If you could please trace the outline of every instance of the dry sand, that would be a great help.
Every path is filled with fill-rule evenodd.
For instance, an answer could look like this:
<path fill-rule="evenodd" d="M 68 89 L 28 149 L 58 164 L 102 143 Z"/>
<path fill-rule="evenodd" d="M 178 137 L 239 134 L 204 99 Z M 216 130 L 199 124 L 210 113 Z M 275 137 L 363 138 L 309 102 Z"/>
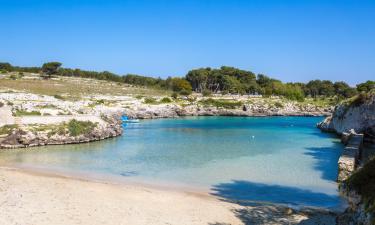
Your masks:
<path fill-rule="evenodd" d="M 136 225 L 151 224 L 155 225 L 160 224 L 213 224 L 217 223 L 232 224 L 242 224 L 231 210 L 237 206 L 217 200 L 213 197 L 170 190 L 166 191 L 137 186 L 109 184 L 54 176 L 49 176 L 12 169 L 0 168 L 0 224 L 5 225 L 45 225 L 55 225 L 62 224 L 66 225 L 85 224 L 91 225 L 100 224 L 111 224 L 118 225 L 123 224 Z"/>
<path fill-rule="evenodd" d="M 328 225 L 335 224 L 335 215 L 329 212 L 317 210 L 297 211 L 281 206 L 264 206 L 244 207 L 219 200 L 209 194 L 185 192 L 171 189 L 163 189 L 131 184 L 119 184 L 91 181 L 32 171 L 27 171 L 14 168 L 0 167 L 0 225 L 75 225 L 79 224 L 90 225 L 102 224 L 119 225 L 123 224 L 136 225 L 156 225 L 160 224 L 177 225 L 190 225 L 199 224 L 208 225 L 265 224 L 269 225 L 273 224 Z"/>

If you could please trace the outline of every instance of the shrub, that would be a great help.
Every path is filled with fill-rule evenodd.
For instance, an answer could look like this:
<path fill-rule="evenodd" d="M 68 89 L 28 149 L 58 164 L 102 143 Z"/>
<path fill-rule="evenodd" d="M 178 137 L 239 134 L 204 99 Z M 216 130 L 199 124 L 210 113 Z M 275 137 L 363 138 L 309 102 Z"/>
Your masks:
<path fill-rule="evenodd" d="M 275 107 L 279 108 L 283 108 L 285 106 L 280 102 L 276 102 L 274 103 Z"/>
<path fill-rule="evenodd" d="M 96 126 L 96 124 L 91 122 L 92 121 L 78 121 L 74 119 L 67 124 L 67 127 L 71 136 L 77 136 L 91 132 Z"/>
<path fill-rule="evenodd" d="M 191 94 L 193 92 L 190 90 L 184 90 L 186 89 L 182 90 L 179 92 L 181 96 L 182 95 L 187 96 Z"/>
<path fill-rule="evenodd" d="M 160 102 L 161 103 L 171 103 L 172 101 L 170 98 L 166 97 L 165 97 L 161 99 Z"/>
<path fill-rule="evenodd" d="M 39 116 L 42 114 L 38 111 L 32 111 L 30 112 L 22 110 L 16 110 L 14 114 L 14 116 Z"/>
<path fill-rule="evenodd" d="M 105 103 L 103 99 L 99 99 L 101 100 L 97 100 L 96 103 L 97 104 L 104 104 Z"/>
<path fill-rule="evenodd" d="M 228 109 L 234 109 L 241 106 L 243 104 L 239 101 L 235 101 L 223 100 L 216 100 L 211 98 L 207 98 L 209 99 L 198 101 L 202 104 L 207 106 L 211 106 L 220 107 Z"/>
<path fill-rule="evenodd" d="M 153 104 L 157 103 L 156 99 L 151 97 L 147 97 L 144 99 L 144 103 L 149 104 Z"/>
<path fill-rule="evenodd" d="M 350 189 L 354 189 L 357 193 L 361 195 L 365 204 L 367 212 L 375 213 L 375 158 L 373 158 L 361 168 L 359 169 L 354 173 L 345 181 L 349 188 Z"/>
<path fill-rule="evenodd" d="M 12 131 L 17 128 L 17 125 L 5 125 L 1 127 L 0 128 L 0 135 L 9 134 L 11 134 Z"/>
<path fill-rule="evenodd" d="M 9 78 L 13 80 L 16 80 L 17 78 L 18 77 L 14 74 L 12 74 L 12 76 L 11 74 Z"/>
<path fill-rule="evenodd" d="M 178 95 L 178 93 L 177 92 L 173 92 L 171 95 L 172 98 L 177 99 Z"/>
<path fill-rule="evenodd" d="M 4 105 L 4 103 L 2 102 L 0 102 L 0 107 L 3 107 Z"/>
<path fill-rule="evenodd" d="M 65 98 L 63 96 L 59 95 L 55 94 L 57 95 L 54 95 L 54 98 L 62 100 Z"/>
<path fill-rule="evenodd" d="M 202 95 L 206 97 L 207 96 L 211 96 L 212 92 L 209 90 L 206 89 L 202 91 Z"/>
<path fill-rule="evenodd" d="M 370 94 L 363 92 L 361 93 L 356 96 L 355 96 L 350 104 L 352 106 L 357 107 L 363 104 L 368 100 L 369 100 L 370 96 Z"/>

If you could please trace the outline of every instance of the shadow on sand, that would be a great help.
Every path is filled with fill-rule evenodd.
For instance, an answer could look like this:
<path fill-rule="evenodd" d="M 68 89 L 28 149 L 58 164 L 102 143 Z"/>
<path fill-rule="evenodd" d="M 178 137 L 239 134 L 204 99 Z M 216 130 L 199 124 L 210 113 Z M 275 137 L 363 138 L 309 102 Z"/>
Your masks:
<path fill-rule="evenodd" d="M 245 224 L 302 224 L 300 225 L 315 224 L 326 225 L 335 224 L 335 214 L 325 209 L 319 209 L 316 207 L 323 207 L 325 208 L 338 206 L 342 204 L 341 199 L 337 196 L 328 195 L 323 193 L 317 193 L 307 190 L 291 187 L 275 185 L 271 185 L 237 180 L 230 183 L 223 183 L 213 186 L 210 193 L 223 201 L 237 204 L 244 207 L 234 210 L 235 215 Z M 298 210 L 292 209 L 302 207 Z M 218 225 L 221 223 L 215 223 Z"/>

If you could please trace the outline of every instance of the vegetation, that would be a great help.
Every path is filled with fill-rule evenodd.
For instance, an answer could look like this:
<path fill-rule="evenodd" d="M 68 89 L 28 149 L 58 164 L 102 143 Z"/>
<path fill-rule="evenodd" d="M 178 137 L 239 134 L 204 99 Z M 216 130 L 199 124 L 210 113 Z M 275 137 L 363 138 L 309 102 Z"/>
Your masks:
<path fill-rule="evenodd" d="M 370 99 L 371 96 L 370 93 L 362 92 L 361 93 L 357 95 L 351 99 L 350 100 L 350 105 L 356 107 L 357 107 L 363 104 Z"/>
<path fill-rule="evenodd" d="M 150 97 L 146 97 L 144 100 L 144 103 L 149 104 L 156 104 L 157 102 L 158 101 L 154 98 Z"/>
<path fill-rule="evenodd" d="M 67 126 L 68 130 L 71 136 L 77 136 L 89 133 L 90 132 L 97 126 L 97 124 L 90 121 L 78 121 L 74 119 L 67 124 Z"/>
<path fill-rule="evenodd" d="M 172 101 L 170 98 L 166 97 L 165 97 L 161 99 L 160 102 L 161 103 L 171 103 Z"/>
<path fill-rule="evenodd" d="M 32 112 L 21 110 L 17 110 L 14 112 L 14 116 L 40 116 L 41 114 L 40 112 L 36 111 L 30 111 Z"/>
<path fill-rule="evenodd" d="M 45 74 L 47 78 L 49 78 L 53 75 L 58 73 L 59 68 L 61 67 L 62 63 L 58 62 L 47 62 L 49 63 L 44 63 L 41 69 L 44 74 Z"/>
<path fill-rule="evenodd" d="M 367 81 L 364 83 L 358 84 L 357 86 L 357 90 L 360 92 L 368 92 L 374 89 L 375 89 L 375 81 Z"/>
<path fill-rule="evenodd" d="M 222 99 L 215 99 L 210 98 L 203 100 L 199 101 L 199 103 L 205 106 L 214 106 L 220 108 L 230 109 L 234 109 L 240 107 L 242 104 L 242 102 L 238 101 L 233 101 Z"/>
<path fill-rule="evenodd" d="M 313 80 L 306 83 L 284 83 L 279 80 L 271 78 L 263 74 L 256 74 L 250 71 L 243 70 L 233 67 L 223 66 L 217 69 L 207 68 L 194 69 L 188 72 L 184 78 L 170 77 L 166 79 L 149 77 L 133 74 L 129 74 L 122 76 L 107 71 L 99 72 L 82 70 L 78 69 L 62 68 L 60 62 L 49 62 L 40 67 L 17 67 L 7 63 L 0 63 L 0 70 L 11 72 L 39 72 L 41 71 L 49 76 L 53 74 L 64 76 L 87 78 L 91 78 L 99 80 L 105 80 L 129 84 L 139 87 L 149 87 L 156 89 L 175 92 L 182 95 L 189 95 L 193 91 L 209 96 L 211 93 L 252 94 L 260 94 L 266 97 L 274 95 L 283 96 L 288 99 L 302 101 L 307 97 L 318 98 L 330 98 L 336 96 L 338 100 L 355 96 L 359 92 L 367 92 L 375 88 L 375 81 L 368 81 L 362 84 L 358 84 L 356 88 L 351 87 L 346 83 L 341 81 L 333 83 L 327 80 Z"/>
<path fill-rule="evenodd" d="M 17 128 L 17 125 L 5 125 L 1 127 L 0 128 L 0 135 L 10 134 L 13 130 Z"/>
<path fill-rule="evenodd" d="M 366 208 L 367 212 L 375 213 L 375 158 L 374 158 L 367 163 L 363 166 L 364 167 L 359 169 L 349 177 L 346 183 L 350 189 L 354 189 L 357 193 L 361 195 L 364 201 Z"/>

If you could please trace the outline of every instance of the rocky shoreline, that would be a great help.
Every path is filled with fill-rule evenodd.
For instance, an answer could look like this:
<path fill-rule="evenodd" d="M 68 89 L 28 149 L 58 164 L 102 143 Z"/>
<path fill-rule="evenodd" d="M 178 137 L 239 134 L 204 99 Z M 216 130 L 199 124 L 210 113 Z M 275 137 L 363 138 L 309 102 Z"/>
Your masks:
<path fill-rule="evenodd" d="M 317 125 L 322 131 L 329 132 L 333 132 L 341 136 L 341 140 L 346 146 L 338 162 L 338 168 L 339 172 L 338 177 L 339 187 L 339 191 L 347 198 L 349 206 L 344 213 L 338 216 L 337 220 L 337 224 L 357 224 L 368 225 L 373 224 L 374 215 L 366 209 L 366 204 L 362 196 L 358 194 L 356 190 L 354 190 L 347 185 L 347 180 L 357 171 L 367 163 L 364 157 L 363 146 L 363 142 L 374 142 L 375 124 L 375 95 L 371 94 L 368 94 L 364 97 L 360 95 L 350 101 L 344 102 L 335 107 L 333 114 Z"/>
<path fill-rule="evenodd" d="M 197 104 L 187 106 L 183 107 L 178 105 L 170 104 L 165 105 L 152 106 L 141 106 L 133 108 L 124 109 L 124 114 L 131 118 L 138 119 L 174 118 L 185 116 L 229 116 L 252 117 L 281 116 L 307 116 L 311 117 L 318 116 L 327 116 L 331 115 L 331 109 L 329 108 L 308 107 L 302 108 L 292 105 L 287 108 L 274 107 L 260 106 L 245 104 L 233 109 L 226 109 L 221 107 L 207 106 L 201 106 Z"/>
<path fill-rule="evenodd" d="M 0 149 L 24 148 L 49 145 L 53 145 L 74 144 L 92 142 L 114 137 L 121 135 L 123 131 L 121 117 L 117 115 L 112 115 L 106 117 L 103 123 L 91 123 L 91 127 L 85 129 L 80 133 L 76 134 L 72 134 L 68 127 L 71 122 L 67 123 L 63 123 L 46 126 L 42 126 L 40 125 L 36 127 L 29 126 L 25 127 L 18 127 L 12 130 L 10 134 L 0 138 Z M 80 122 L 74 119 L 70 121 L 76 121 L 75 124 L 80 124 Z M 83 125 L 91 122 L 82 121 Z"/>

